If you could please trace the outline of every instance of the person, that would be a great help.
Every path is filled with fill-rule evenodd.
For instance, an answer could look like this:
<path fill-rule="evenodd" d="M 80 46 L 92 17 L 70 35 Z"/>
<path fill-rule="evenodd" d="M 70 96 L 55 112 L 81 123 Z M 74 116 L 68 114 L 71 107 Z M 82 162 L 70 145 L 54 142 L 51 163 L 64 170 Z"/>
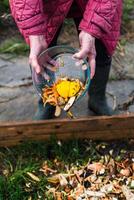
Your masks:
<path fill-rule="evenodd" d="M 81 48 L 79 52 L 74 55 L 75 58 L 82 59 L 87 57 L 91 68 L 91 76 L 92 80 L 88 92 L 89 94 L 88 107 L 98 115 L 113 115 L 113 110 L 108 106 L 105 93 L 109 75 L 111 64 L 112 56 L 116 47 L 117 42 L 119 38 L 120 33 L 120 29 L 122 9 L 122 0 L 33 0 L 10 0 L 10 5 L 12 14 L 17 24 L 20 31 L 24 37 L 26 41 L 30 46 L 30 50 L 29 61 L 30 65 L 35 69 L 37 73 L 40 73 L 40 68 L 37 57 L 43 50 L 51 46 L 56 45 L 58 34 L 59 36 L 60 29 L 63 22 L 66 17 L 70 17 L 74 18 L 75 23 L 79 33 L 79 42 Z M 38 110 L 35 119 L 49 119 L 53 118 L 55 110 L 55 106 L 47 105 L 44 109 L 42 100 L 40 99 L 38 103 Z"/>

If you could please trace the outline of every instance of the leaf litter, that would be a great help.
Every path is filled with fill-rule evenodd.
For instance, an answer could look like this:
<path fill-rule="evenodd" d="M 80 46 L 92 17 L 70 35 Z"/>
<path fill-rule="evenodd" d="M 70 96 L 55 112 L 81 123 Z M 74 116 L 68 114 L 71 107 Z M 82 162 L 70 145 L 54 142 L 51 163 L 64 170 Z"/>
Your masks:
<path fill-rule="evenodd" d="M 134 200 L 134 142 L 132 139 L 127 142 L 118 142 L 94 142 L 90 140 L 85 140 L 81 141 L 82 145 L 84 148 L 78 153 L 82 154 L 77 156 L 75 161 L 74 157 L 78 152 L 78 150 L 76 146 L 71 149 L 74 154 L 70 154 L 70 161 L 68 161 L 68 155 L 63 157 L 60 154 L 58 155 L 59 150 L 54 148 L 51 152 L 51 157 L 43 161 L 37 169 L 25 170 L 22 174 L 24 179 L 25 185 L 23 185 L 23 190 L 29 195 L 27 199 L 34 200 L 32 199 L 38 199 L 73 200 L 112 200 Z M 7 179 L 14 170 L 14 164 L 12 167 L 12 171 L 9 163 L 7 168 L 1 167 L 1 172 Z M 65 144 L 61 141 L 57 141 L 57 144 L 61 150 L 62 153 Z M 36 198 L 32 196 L 36 190 Z M 16 178 L 13 177 L 9 179 L 13 181 Z M 4 154 L 1 154 L 1 158 L 4 158 Z M 50 145 L 49 148 L 50 151 Z"/>
<path fill-rule="evenodd" d="M 126 200 L 134 200 L 134 159 L 131 154 L 130 154 L 123 149 L 120 151 L 122 155 L 118 155 L 114 156 L 114 149 L 109 149 L 109 151 L 105 153 L 107 148 L 105 144 L 101 143 L 100 145 L 96 146 L 96 150 L 103 150 L 104 155 L 101 156 L 99 160 L 94 160 L 90 159 L 86 164 L 74 166 L 75 165 L 67 166 L 65 164 L 64 168 L 65 172 L 61 174 L 58 169 L 61 161 L 55 160 L 52 168 L 50 169 L 46 162 L 40 170 L 43 171 L 44 175 L 47 176 L 48 186 L 47 190 L 46 195 L 52 195 L 54 199 L 59 200 L 65 199 L 70 200 L 81 200 L 85 199 L 94 200 L 121 200 L 119 199 Z M 45 169 L 45 171 L 42 170 Z"/>

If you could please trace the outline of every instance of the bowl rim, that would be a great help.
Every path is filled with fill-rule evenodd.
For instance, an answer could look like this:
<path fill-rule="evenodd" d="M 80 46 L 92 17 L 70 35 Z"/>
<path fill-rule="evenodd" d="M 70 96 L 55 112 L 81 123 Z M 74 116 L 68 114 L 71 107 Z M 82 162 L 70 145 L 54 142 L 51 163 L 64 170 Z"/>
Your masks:
<path fill-rule="evenodd" d="M 38 56 L 38 58 L 43 54 L 53 49 L 62 48 L 64 48 L 72 50 L 73 53 L 74 51 L 74 53 L 79 51 L 77 50 L 79 49 L 68 46 L 64 45 L 58 45 L 56 46 L 49 47 L 41 52 Z"/>

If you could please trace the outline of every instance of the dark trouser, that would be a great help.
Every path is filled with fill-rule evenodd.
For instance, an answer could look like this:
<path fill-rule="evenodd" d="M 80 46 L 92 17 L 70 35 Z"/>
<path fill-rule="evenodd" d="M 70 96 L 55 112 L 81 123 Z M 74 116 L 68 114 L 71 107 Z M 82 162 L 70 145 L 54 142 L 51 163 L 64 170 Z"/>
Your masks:
<path fill-rule="evenodd" d="M 102 42 L 100 40 L 96 39 L 95 43 L 96 47 L 96 54 L 97 52 L 96 61 L 96 67 L 95 74 L 92 80 L 88 91 L 89 97 L 88 105 L 89 109 L 95 112 L 96 114 L 101 115 L 110 115 L 114 114 L 112 109 L 108 106 L 106 98 L 106 88 L 109 76 L 111 65 L 111 60 L 112 60 L 110 56 L 108 56 L 106 49 Z"/>
<path fill-rule="evenodd" d="M 96 67 L 95 74 L 92 80 L 91 79 L 91 84 L 89 90 L 89 95 L 91 94 L 92 96 L 95 92 L 96 94 L 94 95 L 100 95 L 99 92 L 100 90 L 101 92 L 101 96 L 105 97 L 106 88 L 106 84 L 108 81 L 109 75 L 111 64 L 112 59 L 111 56 L 108 56 L 106 48 L 100 40 L 96 39 L 95 43 L 96 51 L 97 55 L 96 53 Z M 98 83 L 97 85 L 96 83 L 96 78 Z M 102 90 L 101 88 L 103 88 L 103 92 Z"/>

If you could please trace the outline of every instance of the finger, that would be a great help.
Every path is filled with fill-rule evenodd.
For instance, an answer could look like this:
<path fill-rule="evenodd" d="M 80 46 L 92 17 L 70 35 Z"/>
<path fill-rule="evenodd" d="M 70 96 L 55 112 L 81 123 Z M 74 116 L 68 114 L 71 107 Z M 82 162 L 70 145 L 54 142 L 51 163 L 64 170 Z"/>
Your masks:
<path fill-rule="evenodd" d="M 58 62 L 53 59 L 47 54 L 45 57 L 45 61 L 53 66 L 58 66 Z"/>
<path fill-rule="evenodd" d="M 73 55 L 73 58 L 79 59 L 83 59 L 87 57 L 88 51 L 86 49 L 82 48 L 81 50 Z"/>
<path fill-rule="evenodd" d="M 90 78 L 92 79 L 94 77 L 95 73 L 96 63 L 95 59 L 95 55 L 93 54 L 89 54 L 88 58 L 90 59 L 88 60 L 90 67 L 91 71 Z"/>
<path fill-rule="evenodd" d="M 49 62 L 48 63 L 54 66 L 57 66 L 58 64 L 55 60 L 51 59 L 47 61 Z"/>
<path fill-rule="evenodd" d="M 40 83 L 41 78 L 41 74 L 34 73 L 35 82 L 38 84 Z"/>
<path fill-rule="evenodd" d="M 44 71 L 42 74 L 44 78 L 45 79 L 49 81 L 50 79 L 49 75 Z"/>
<path fill-rule="evenodd" d="M 56 72 L 58 68 L 59 67 L 48 65 L 44 67 L 46 67 L 46 68 L 53 72 Z"/>
<path fill-rule="evenodd" d="M 79 41 L 81 47 L 82 45 L 82 35 L 84 34 L 80 33 L 79 36 Z"/>
<path fill-rule="evenodd" d="M 32 66 L 35 70 L 38 75 L 41 71 L 41 69 L 40 65 L 39 65 L 36 57 L 32 58 L 30 60 L 31 67 Z"/>
<path fill-rule="evenodd" d="M 41 55 L 38 59 L 40 65 L 44 68 L 46 68 L 50 70 L 51 71 L 56 72 L 56 71 L 58 68 L 59 67 L 58 62 L 57 62 L 53 59 L 47 54 L 44 56 L 45 55 Z"/>

